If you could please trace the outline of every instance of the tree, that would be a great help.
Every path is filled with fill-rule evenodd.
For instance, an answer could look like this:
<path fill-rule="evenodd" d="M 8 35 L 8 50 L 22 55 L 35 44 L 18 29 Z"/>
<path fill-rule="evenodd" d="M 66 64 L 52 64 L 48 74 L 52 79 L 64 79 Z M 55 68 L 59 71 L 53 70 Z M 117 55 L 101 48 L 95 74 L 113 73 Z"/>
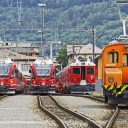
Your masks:
<path fill-rule="evenodd" d="M 68 62 L 67 51 L 67 46 L 65 45 L 59 52 L 59 54 L 57 58 L 56 59 L 60 65 L 61 63 L 63 68 L 64 67 L 66 66 Z"/>

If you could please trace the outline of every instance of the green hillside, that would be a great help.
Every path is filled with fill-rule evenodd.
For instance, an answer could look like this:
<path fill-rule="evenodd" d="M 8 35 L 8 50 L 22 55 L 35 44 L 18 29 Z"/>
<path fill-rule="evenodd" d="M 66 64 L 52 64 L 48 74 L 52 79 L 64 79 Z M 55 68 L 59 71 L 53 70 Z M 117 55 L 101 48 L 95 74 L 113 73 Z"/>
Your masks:
<path fill-rule="evenodd" d="M 107 43 L 113 38 L 118 37 L 122 32 L 122 27 L 120 22 L 119 19 L 118 13 L 117 6 L 112 4 L 112 0 L 44 0 L 42 1 L 46 4 L 45 11 L 45 23 L 44 40 L 51 41 L 57 40 L 57 36 L 59 41 L 60 40 L 65 43 L 84 43 L 91 42 L 92 40 L 92 33 L 91 29 L 94 25 L 96 29 L 96 40 L 97 46 L 102 46 Z M 41 3 L 41 0 L 22 0 L 21 23 L 22 24 L 19 24 L 18 19 L 18 13 L 17 0 L 1 0 L 0 3 L 0 36 L 2 40 L 16 41 L 18 38 L 23 41 L 25 41 L 40 42 L 41 38 L 41 33 L 37 32 L 41 27 L 41 9 L 38 5 L 38 3 Z M 127 13 L 128 9 L 126 8 L 125 7 L 123 11 Z"/>

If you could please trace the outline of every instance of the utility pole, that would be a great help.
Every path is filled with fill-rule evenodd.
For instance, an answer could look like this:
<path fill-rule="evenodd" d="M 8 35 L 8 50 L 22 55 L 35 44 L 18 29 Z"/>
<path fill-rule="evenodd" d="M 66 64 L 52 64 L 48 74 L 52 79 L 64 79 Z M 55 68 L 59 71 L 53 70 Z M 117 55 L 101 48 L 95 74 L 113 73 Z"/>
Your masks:
<path fill-rule="evenodd" d="M 22 0 L 17 0 L 17 4 L 18 12 L 18 19 L 19 27 L 21 24 L 21 18 L 22 6 L 21 6 L 22 4 Z"/>
<path fill-rule="evenodd" d="M 75 46 L 73 44 L 73 61 L 75 58 L 75 48 L 74 50 Z"/>
<path fill-rule="evenodd" d="M 60 45 L 61 43 L 61 41 L 53 42 L 51 40 L 50 45 L 50 59 L 52 60 L 53 53 L 52 55 L 53 47 L 52 49 L 53 45 L 53 44 Z"/>
<path fill-rule="evenodd" d="M 92 40 L 92 47 L 93 59 L 93 63 L 95 60 L 95 51 L 96 39 L 96 30 L 94 26 L 93 25 L 92 32 L 92 37 L 93 35 Z"/>
<path fill-rule="evenodd" d="M 50 42 L 50 58 L 52 61 L 52 55 L 53 57 L 52 52 L 53 48 L 52 50 L 52 44 L 54 43 Z"/>
<path fill-rule="evenodd" d="M 57 55 L 57 48 L 58 36 L 58 28 L 56 28 L 55 31 L 55 36 L 56 48 L 56 57 Z"/>
<path fill-rule="evenodd" d="M 41 53 L 43 57 L 43 39 L 44 27 L 44 8 L 46 5 L 42 3 L 41 3 L 37 5 L 42 8 L 42 15 L 41 13 L 42 17 L 42 21 L 41 34 Z"/>

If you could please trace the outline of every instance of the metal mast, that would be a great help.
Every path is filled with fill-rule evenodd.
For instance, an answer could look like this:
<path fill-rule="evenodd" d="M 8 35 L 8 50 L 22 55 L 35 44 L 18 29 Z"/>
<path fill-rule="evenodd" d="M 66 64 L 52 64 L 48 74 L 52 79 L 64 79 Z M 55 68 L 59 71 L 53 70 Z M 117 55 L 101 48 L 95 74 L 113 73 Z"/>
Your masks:
<path fill-rule="evenodd" d="M 42 8 L 42 14 L 41 12 L 42 17 L 41 15 L 42 20 L 41 23 L 42 21 L 41 32 L 41 54 L 43 57 L 43 49 L 44 51 L 43 46 L 43 41 L 44 37 L 43 39 L 44 29 L 44 9 L 46 5 L 47 4 L 41 3 L 37 5 Z"/>
<path fill-rule="evenodd" d="M 121 12 L 121 5 L 125 5 L 128 4 L 128 1 L 126 0 L 116 0 L 115 3 L 116 3 L 118 7 L 118 11 L 121 23 L 122 23 L 123 27 L 123 33 L 122 37 L 125 38 L 127 38 L 128 34 L 127 36 L 126 29 L 126 23 L 128 19 L 128 16 L 126 17 L 123 16 Z"/>
<path fill-rule="evenodd" d="M 21 4 L 22 6 L 22 0 L 17 0 L 17 4 L 18 12 L 18 24 L 21 25 L 21 18 L 22 8 Z"/>

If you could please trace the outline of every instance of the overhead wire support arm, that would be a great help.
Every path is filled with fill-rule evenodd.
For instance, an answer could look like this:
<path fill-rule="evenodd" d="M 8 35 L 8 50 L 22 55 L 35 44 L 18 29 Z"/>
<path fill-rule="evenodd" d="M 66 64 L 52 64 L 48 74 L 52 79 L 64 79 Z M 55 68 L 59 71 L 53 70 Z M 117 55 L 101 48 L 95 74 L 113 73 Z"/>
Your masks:
<path fill-rule="evenodd" d="M 117 0 L 114 2 L 121 4 L 128 4 L 128 0 Z"/>
<path fill-rule="evenodd" d="M 128 19 L 128 15 L 127 17 L 123 16 L 123 14 L 121 14 L 121 7 L 123 6 L 127 4 L 128 4 L 128 0 L 115 0 L 114 3 L 115 4 L 117 5 L 118 9 L 119 17 L 121 22 L 123 26 L 123 35 L 121 35 L 121 39 L 122 37 L 125 38 L 127 37 L 126 28 L 126 23 Z M 122 5 L 122 6 L 121 6 L 121 5 Z"/>
<path fill-rule="evenodd" d="M 121 12 L 120 7 L 118 2 L 118 9 L 120 20 L 123 26 L 123 35 L 126 36 L 126 24 L 127 18 L 123 18 L 122 14 L 121 16 Z"/>

